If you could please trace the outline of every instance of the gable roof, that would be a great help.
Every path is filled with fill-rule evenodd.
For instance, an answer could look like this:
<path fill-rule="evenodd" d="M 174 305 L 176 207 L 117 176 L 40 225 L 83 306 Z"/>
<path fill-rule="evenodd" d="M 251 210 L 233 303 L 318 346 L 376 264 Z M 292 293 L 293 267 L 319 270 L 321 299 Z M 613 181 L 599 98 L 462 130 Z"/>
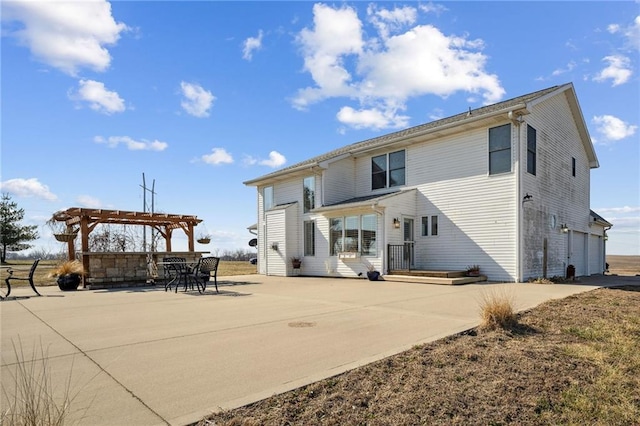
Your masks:
<path fill-rule="evenodd" d="M 613 225 L 601 216 L 592 210 L 590 210 L 590 215 L 593 220 L 593 221 L 605 226 L 612 227 Z"/>
<path fill-rule="evenodd" d="M 290 174 L 309 170 L 318 167 L 323 167 L 323 163 L 348 157 L 355 154 L 394 144 L 419 135 L 431 133 L 492 117 L 501 114 L 518 111 L 522 114 L 528 114 L 534 105 L 560 93 L 567 92 L 567 98 L 584 147 L 586 151 L 591 168 L 599 167 L 597 158 L 572 83 L 568 83 L 561 86 L 554 86 L 494 104 L 485 106 L 452 116 L 348 145 L 251 180 L 245 181 L 245 185 L 254 186 L 271 181 L 276 181 L 286 177 Z"/>

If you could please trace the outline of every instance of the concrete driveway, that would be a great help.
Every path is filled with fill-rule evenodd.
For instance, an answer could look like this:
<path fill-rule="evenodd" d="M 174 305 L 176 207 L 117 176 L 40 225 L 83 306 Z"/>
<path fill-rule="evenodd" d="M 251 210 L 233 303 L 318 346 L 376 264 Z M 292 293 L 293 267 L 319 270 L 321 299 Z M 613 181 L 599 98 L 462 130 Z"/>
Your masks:
<path fill-rule="evenodd" d="M 549 299 L 560 298 L 611 283 L 592 279 L 580 285 L 491 284 L 445 286 L 347 279 L 270 277 L 252 275 L 222 278 L 219 295 L 209 288 L 205 294 L 194 292 L 166 292 L 158 288 L 136 288 L 117 290 L 84 290 L 63 293 L 56 287 L 41 288 L 44 297 L 31 297 L 29 288 L 16 288 L 12 293 L 17 299 L 1 302 L 1 378 L 3 388 L 11 393 L 17 358 L 13 346 L 21 345 L 25 358 L 31 360 L 34 349 L 44 348 L 48 356 L 48 366 L 57 393 L 62 392 L 69 377 L 74 396 L 71 420 L 90 425 L 124 425 L 187 424 L 221 408 L 233 408 L 328 377 L 424 343 L 474 327 L 479 322 L 478 303 L 486 291 L 506 291 L 513 295 L 518 309 L 528 309 Z"/>

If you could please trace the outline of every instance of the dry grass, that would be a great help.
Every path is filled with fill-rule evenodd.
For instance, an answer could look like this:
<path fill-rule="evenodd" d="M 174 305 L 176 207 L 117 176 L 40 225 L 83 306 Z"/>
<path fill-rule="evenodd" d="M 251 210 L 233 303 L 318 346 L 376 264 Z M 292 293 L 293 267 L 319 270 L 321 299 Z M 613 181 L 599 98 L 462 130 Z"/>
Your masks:
<path fill-rule="evenodd" d="M 218 276 L 248 275 L 257 273 L 257 266 L 252 264 L 248 261 L 221 261 L 219 267 L 218 272 Z"/>
<path fill-rule="evenodd" d="M 483 293 L 480 304 L 481 320 L 480 328 L 484 330 L 493 330 L 499 328 L 507 330 L 513 327 L 517 324 L 517 319 L 514 302 L 514 298 L 510 293 L 491 291 Z"/>
<path fill-rule="evenodd" d="M 609 274 L 622 275 L 629 276 L 640 275 L 640 256 L 607 255 L 607 263 L 609 263 Z"/>
<path fill-rule="evenodd" d="M 29 426 L 33 425 L 52 426 L 60 426 L 66 424 L 74 397 L 70 394 L 71 380 L 71 372 L 61 394 L 56 397 L 57 391 L 52 384 L 51 375 L 48 363 L 48 352 L 41 346 L 33 348 L 30 356 L 26 355 L 20 341 L 18 343 L 12 342 L 17 361 L 15 369 L 7 368 L 7 373 L 11 376 L 2 390 L 2 398 L 6 404 L 0 413 L 0 425 Z"/>
<path fill-rule="evenodd" d="M 535 425 L 547 424 L 580 425 L 639 425 L 640 415 L 640 286 L 616 289 L 599 289 L 562 299 L 550 301 L 518 316 L 518 325 L 510 329 L 474 330 L 427 344 L 331 378 L 233 410 L 221 412 L 201 421 L 200 425 L 442 425 L 496 425 L 500 424 Z"/>

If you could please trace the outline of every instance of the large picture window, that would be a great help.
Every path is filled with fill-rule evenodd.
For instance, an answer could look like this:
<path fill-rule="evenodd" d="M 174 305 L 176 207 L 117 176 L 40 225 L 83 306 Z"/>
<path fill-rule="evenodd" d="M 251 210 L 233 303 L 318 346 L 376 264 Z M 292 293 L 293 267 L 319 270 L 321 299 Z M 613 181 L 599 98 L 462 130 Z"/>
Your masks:
<path fill-rule="evenodd" d="M 489 174 L 497 174 L 511 171 L 511 127 L 510 123 L 505 125 L 489 129 Z"/>
<path fill-rule="evenodd" d="M 304 221 L 304 256 L 315 256 L 315 221 Z"/>
<path fill-rule="evenodd" d="M 263 199 L 264 211 L 270 210 L 274 205 L 273 191 L 273 187 L 272 186 L 268 186 L 263 189 Z"/>
<path fill-rule="evenodd" d="M 303 182 L 303 202 L 304 208 L 303 206 L 304 213 L 307 213 L 315 207 L 315 177 L 311 176 L 304 179 Z"/>
<path fill-rule="evenodd" d="M 371 184 L 372 190 L 404 185 L 406 182 L 406 166 L 405 151 L 401 150 L 387 154 L 372 157 L 371 166 Z"/>
<path fill-rule="evenodd" d="M 342 252 L 356 252 L 366 256 L 377 256 L 377 215 L 373 214 L 359 216 L 350 216 L 342 218 L 332 218 L 330 221 L 330 231 L 329 235 L 330 251 L 330 255 L 334 256 Z"/>
<path fill-rule="evenodd" d="M 527 172 L 533 175 L 536 175 L 536 168 L 537 134 L 536 129 L 527 124 Z"/>

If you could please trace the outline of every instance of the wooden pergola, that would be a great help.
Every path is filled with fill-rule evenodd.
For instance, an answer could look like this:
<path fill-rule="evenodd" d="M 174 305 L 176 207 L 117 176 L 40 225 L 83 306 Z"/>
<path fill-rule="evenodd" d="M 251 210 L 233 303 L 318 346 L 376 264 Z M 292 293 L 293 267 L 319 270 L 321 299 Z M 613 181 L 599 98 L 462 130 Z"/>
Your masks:
<path fill-rule="evenodd" d="M 202 220 L 193 215 L 186 215 L 129 211 L 96 209 L 73 207 L 66 210 L 56 212 L 52 219 L 58 222 L 65 222 L 67 233 L 71 234 L 81 232 L 81 249 L 83 253 L 89 251 L 89 235 L 98 224 L 138 225 L 149 226 L 156 230 L 165 238 L 166 246 L 166 251 L 171 252 L 171 238 L 173 230 L 182 229 L 188 238 L 188 251 L 195 252 L 194 229 Z M 68 239 L 68 259 L 73 261 L 75 248 L 73 239 Z"/>

